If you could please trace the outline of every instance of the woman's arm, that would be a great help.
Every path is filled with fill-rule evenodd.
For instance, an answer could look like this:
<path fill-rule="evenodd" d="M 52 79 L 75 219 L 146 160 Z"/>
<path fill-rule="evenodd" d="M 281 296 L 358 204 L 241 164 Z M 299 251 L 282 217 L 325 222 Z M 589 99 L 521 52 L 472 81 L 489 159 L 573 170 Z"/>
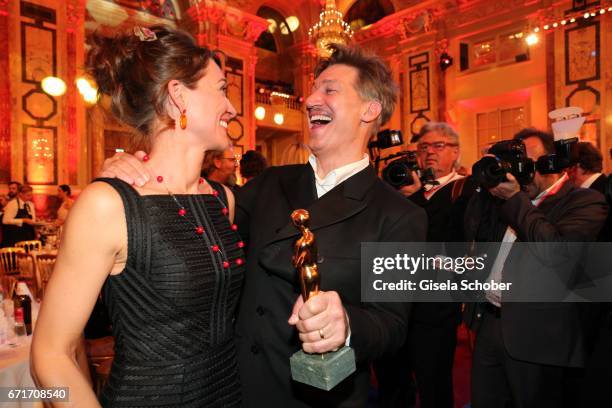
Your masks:
<path fill-rule="evenodd" d="M 83 406 L 92 407 L 99 406 L 96 397 L 88 381 L 78 367 L 77 352 L 85 324 L 90 315 L 102 286 L 109 274 L 122 272 L 125 263 L 127 243 L 127 230 L 122 201 L 116 190 L 104 183 L 94 183 L 85 189 L 77 202 L 72 209 L 64 227 L 62 243 L 53 273 L 46 291 L 33 337 L 31 362 L 34 378 L 41 387 L 69 387 L 70 406 Z"/>

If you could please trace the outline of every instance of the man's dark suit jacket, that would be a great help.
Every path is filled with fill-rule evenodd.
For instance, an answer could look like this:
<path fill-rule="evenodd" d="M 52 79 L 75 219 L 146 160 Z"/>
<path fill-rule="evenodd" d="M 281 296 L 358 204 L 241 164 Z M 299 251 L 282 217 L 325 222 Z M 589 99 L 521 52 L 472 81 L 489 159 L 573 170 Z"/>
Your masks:
<path fill-rule="evenodd" d="M 410 200 L 425 210 L 428 218 L 427 242 L 452 242 L 463 241 L 463 218 L 466 206 L 476 187 L 471 177 L 461 180 L 463 184 L 457 197 L 452 196 L 454 186 L 458 180 L 449 183 L 441 188 L 428 200 L 425 196 L 425 191 L 421 189 L 409 197 Z M 461 305 L 457 303 L 415 303 L 412 308 L 412 319 L 417 322 L 435 326 L 458 325 L 461 320 Z"/>
<path fill-rule="evenodd" d="M 609 215 L 604 226 L 600 232 L 598 237 L 598 241 L 603 242 L 612 242 L 612 216 Z M 602 174 L 591 184 L 590 188 L 599 192 L 605 195 L 607 191 L 609 181 L 606 175 Z"/>
<path fill-rule="evenodd" d="M 492 198 L 488 192 L 483 191 L 473 196 L 468 208 L 465 221 L 467 240 L 479 242 L 500 242 L 509 224 L 517 234 L 517 242 L 585 242 L 594 241 L 604 222 L 608 211 L 604 197 L 595 190 L 576 188 L 566 181 L 556 194 L 547 198 L 536 208 L 524 192 L 519 192 L 507 201 Z M 578 303 L 536 303 L 504 302 L 502 297 L 501 319 L 504 345 L 510 356 L 516 359 L 534 363 L 578 368 L 584 364 L 586 349 L 585 336 Z M 519 257 L 514 246 L 506 261 L 506 265 L 517 263 L 529 264 L 529 260 Z M 467 323 L 473 327 L 478 324 L 480 313 L 472 308 L 473 313 L 467 313 Z M 524 270 L 524 278 L 540 271 Z M 566 283 L 571 288 L 571 282 Z"/>
<path fill-rule="evenodd" d="M 406 304 L 377 303 L 360 303 L 360 243 L 370 241 L 425 241 L 427 220 L 424 212 L 377 178 L 373 169 L 369 167 L 351 177 L 317 200 L 314 173 L 310 165 L 272 167 L 237 192 L 236 218 L 241 235 L 247 244 L 247 273 L 236 326 L 238 355 L 245 406 L 260 407 L 344 406 L 361 407 L 367 404 L 368 361 L 399 348 L 404 341 L 409 310 Z M 351 332 L 350 345 L 356 352 L 357 372 L 331 391 L 327 392 L 293 382 L 290 377 L 289 357 L 301 348 L 296 328 L 286 323 L 299 293 L 297 274 L 291 263 L 294 242 L 299 234 L 290 219 L 291 211 L 304 207 L 310 212 L 312 229 L 317 241 L 321 291 L 338 291 L 348 315 Z"/>

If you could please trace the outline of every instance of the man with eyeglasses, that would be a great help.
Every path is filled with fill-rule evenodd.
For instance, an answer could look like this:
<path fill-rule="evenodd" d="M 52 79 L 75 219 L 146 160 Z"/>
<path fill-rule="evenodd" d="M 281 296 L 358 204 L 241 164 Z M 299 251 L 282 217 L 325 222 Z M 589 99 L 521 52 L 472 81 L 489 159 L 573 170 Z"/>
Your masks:
<path fill-rule="evenodd" d="M 382 405 L 386 407 L 407 406 L 414 397 L 410 395 L 409 374 L 406 369 L 406 360 L 410 370 L 414 372 L 421 408 L 453 408 L 452 370 L 456 343 L 456 331 L 461 319 L 461 305 L 457 303 L 414 303 L 406 343 L 399 354 L 379 361 L 376 366 L 381 390 Z M 422 169 L 432 169 L 435 176 L 435 183 L 422 185 L 416 174 L 412 174 L 415 184 L 402 187 L 399 191 L 426 211 L 428 218 L 427 241 L 434 242 L 462 241 L 462 215 L 469 196 L 474 189 L 470 179 L 458 174 L 456 170 L 459 157 L 459 136 L 449 124 L 441 122 L 429 122 L 423 126 L 415 139 L 419 164 Z"/>
<path fill-rule="evenodd" d="M 236 175 L 235 173 L 239 163 L 239 160 L 234 153 L 233 146 L 230 145 L 225 151 L 210 151 L 206 152 L 203 163 L 202 172 L 202 176 L 209 180 L 215 181 L 230 187 L 236 187 Z"/>

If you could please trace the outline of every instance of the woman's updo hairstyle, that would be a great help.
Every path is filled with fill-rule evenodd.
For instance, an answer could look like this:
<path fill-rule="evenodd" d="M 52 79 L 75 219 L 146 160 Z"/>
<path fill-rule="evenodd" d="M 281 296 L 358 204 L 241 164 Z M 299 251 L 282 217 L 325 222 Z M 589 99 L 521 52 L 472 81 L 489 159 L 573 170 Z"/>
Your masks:
<path fill-rule="evenodd" d="M 111 37 L 105 37 L 96 33 L 92 36 L 90 49 L 87 55 L 86 62 L 87 71 L 97 83 L 99 92 L 110 96 L 112 112 L 122 122 L 134 128 L 143 135 L 150 135 L 156 118 L 164 125 L 171 128 L 175 126 L 175 121 L 167 114 L 168 84 L 171 80 L 178 80 L 191 89 L 195 88 L 198 80 L 204 75 L 209 62 L 214 56 L 211 50 L 198 46 L 192 36 L 186 32 L 161 25 L 157 25 L 148 28 L 136 27 L 131 31 Z"/>

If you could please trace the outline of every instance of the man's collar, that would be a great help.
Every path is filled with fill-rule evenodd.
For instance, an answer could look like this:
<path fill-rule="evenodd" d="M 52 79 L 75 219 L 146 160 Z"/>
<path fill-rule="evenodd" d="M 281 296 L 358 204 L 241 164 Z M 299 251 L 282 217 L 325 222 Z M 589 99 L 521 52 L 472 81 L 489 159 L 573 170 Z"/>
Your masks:
<path fill-rule="evenodd" d="M 584 181 L 580 186 L 580 187 L 585 188 L 590 188 L 591 186 L 595 181 L 602 173 L 598 173 L 600 172 L 593 174 Z"/>
<path fill-rule="evenodd" d="M 315 177 L 316 183 L 322 185 L 334 185 L 338 184 L 354 174 L 369 166 L 369 158 L 368 154 L 364 153 L 363 158 L 360 160 L 353 162 L 332 170 L 331 169 L 323 179 L 318 176 L 317 170 L 319 166 L 318 160 L 314 154 L 310 155 L 308 160 L 313 169 Z"/>
<path fill-rule="evenodd" d="M 568 179 L 567 173 L 563 173 L 563 174 L 558 180 L 545 190 L 536 196 L 532 201 L 533 204 L 537 206 L 539 203 L 547 197 L 556 194 L 561 188 Z"/>

